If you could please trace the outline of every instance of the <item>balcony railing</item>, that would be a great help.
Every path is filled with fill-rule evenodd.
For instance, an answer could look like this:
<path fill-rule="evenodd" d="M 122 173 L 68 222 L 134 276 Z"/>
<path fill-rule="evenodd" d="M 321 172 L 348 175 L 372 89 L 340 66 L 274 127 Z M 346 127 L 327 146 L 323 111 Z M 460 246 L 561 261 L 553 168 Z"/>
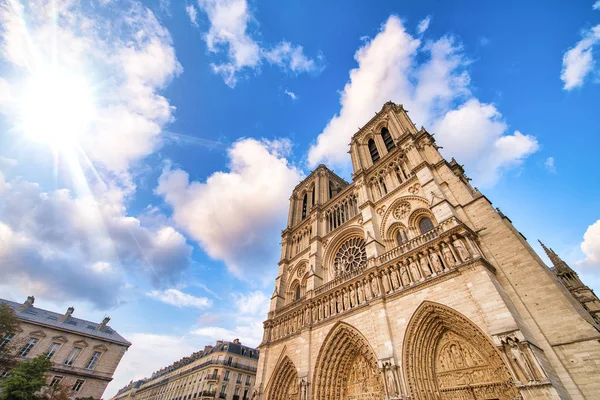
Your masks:
<path fill-rule="evenodd" d="M 431 280 L 451 273 L 459 267 L 482 259 L 482 254 L 474 241 L 475 233 L 454 217 L 440 223 L 438 227 L 394 249 L 368 261 L 366 265 L 337 278 L 307 294 L 307 299 L 301 302 L 297 302 L 294 308 L 288 308 L 286 313 L 276 312 L 273 318 L 266 321 L 263 341 L 274 341 L 294 334 L 306 326 L 317 324 L 362 306 L 374 300 L 416 287 Z M 488 262 L 483 260 L 485 266 L 493 268 Z"/>
<path fill-rule="evenodd" d="M 206 378 L 207 381 L 218 381 L 220 376 L 218 373 L 215 373 L 208 375 Z"/>

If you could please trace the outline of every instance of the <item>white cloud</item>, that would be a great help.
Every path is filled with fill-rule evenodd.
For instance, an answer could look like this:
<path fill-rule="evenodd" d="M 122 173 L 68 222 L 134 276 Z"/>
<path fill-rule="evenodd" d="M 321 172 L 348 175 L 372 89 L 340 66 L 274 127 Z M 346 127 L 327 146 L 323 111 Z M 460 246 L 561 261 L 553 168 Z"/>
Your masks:
<path fill-rule="evenodd" d="M 417 31 L 419 35 L 423 34 L 428 28 L 430 24 L 431 20 L 431 16 L 427 16 L 427 17 L 420 21 L 417 28 Z"/>
<path fill-rule="evenodd" d="M 599 10 L 600 8 L 600 0 L 599 0 L 595 2 L 592 7 L 595 10 Z"/>
<path fill-rule="evenodd" d="M 249 26 L 254 18 L 248 6 L 247 0 L 198 0 L 199 8 L 205 12 L 211 26 L 205 36 L 205 40 L 209 51 L 217 54 L 226 49 L 228 61 L 210 64 L 214 73 L 221 75 L 228 86 L 232 87 L 236 85 L 239 73 L 243 70 L 253 70 L 258 67 L 264 59 L 294 73 L 311 72 L 316 72 L 322 69 L 317 62 L 304 55 L 302 46 L 295 46 L 288 42 L 283 41 L 271 49 L 264 48 L 261 44 L 254 39 L 249 31 Z"/>
<path fill-rule="evenodd" d="M 552 157 L 548 157 L 545 162 L 544 165 L 548 171 L 554 173 L 556 172 L 555 159 Z"/>
<path fill-rule="evenodd" d="M 341 110 L 330 121 L 309 150 L 308 163 L 311 168 L 322 162 L 348 173 L 351 167 L 347 151 L 351 136 L 389 99 L 402 104 L 408 109 L 415 124 L 427 126 L 435 134 L 438 144 L 444 147 L 444 155 L 458 157 L 479 185 L 492 185 L 504 170 L 520 164 L 527 156 L 539 148 L 535 138 L 516 131 L 509 135 L 507 125 L 494 105 L 482 103 L 471 94 L 470 87 L 470 77 L 466 69 L 470 62 L 464 55 L 462 47 L 454 38 L 446 36 L 434 41 L 423 42 L 407 33 L 399 17 L 391 16 L 382 27 L 381 32 L 359 49 L 354 56 L 359 66 L 350 71 L 350 77 L 341 94 Z"/>
<path fill-rule="evenodd" d="M 147 277 L 156 286 L 174 282 L 188 266 L 192 248 L 186 242 L 184 236 L 170 227 L 146 217 L 146 226 L 142 226 L 140 219 L 127 215 L 120 190 L 75 197 L 67 188 L 45 193 L 39 185 L 17 178 L 0 186 L 0 214 L 2 218 L 0 222 L 0 263 L 3 267 L 3 281 L 25 288 L 35 287 L 38 294 L 52 300 L 82 299 L 100 308 L 109 308 L 117 305 L 125 285 L 125 271 Z M 4 181 L 0 173 L 0 182 Z"/>
<path fill-rule="evenodd" d="M 197 297 L 171 288 L 163 291 L 153 290 L 147 293 L 148 296 L 165 303 L 179 307 L 185 307 L 206 308 L 212 305 L 212 303 L 207 297 Z"/>
<path fill-rule="evenodd" d="M 164 168 L 155 193 L 163 196 L 165 200 L 173 209 L 173 221 L 201 245 L 211 257 L 225 261 L 227 268 L 239 278 L 247 280 L 259 279 L 268 281 L 275 270 L 268 266 L 275 266 L 278 260 L 279 231 L 285 226 L 289 195 L 302 176 L 301 172 L 286 160 L 291 144 L 288 140 L 260 141 L 253 139 L 241 139 L 228 150 L 229 171 L 213 173 L 205 182 L 190 181 L 187 173 L 179 169 Z"/>
<path fill-rule="evenodd" d="M 580 246 L 583 253 L 585 254 L 586 258 L 582 263 L 582 264 L 591 266 L 600 267 L 600 219 L 588 227 L 583 237 L 583 241 Z"/>
<path fill-rule="evenodd" d="M 564 89 L 567 90 L 582 86 L 586 77 L 593 71 L 595 64 L 592 53 L 593 49 L 600 41 L 600 25 L 597 25 L 589 30 L 583 32 L 583 39 L 565 53 L 563 57 L 563 66 L 561 75 L 561 79 L 564 83 Z"/>
<path fill-rule="evenodd" d="M 198 27 L 197 16 L 197 12 L 196 7 L 192 4 L 188 5 L 187 5 L 185 9 L 191 22 L 194 26 Z"/>
<path fill-rule="evenodd" d="M 96 166 L 121 175 L 134 163 L 156 150 L 162 142 L 161 133 L 163 127 L 173 119 L 173 106 L 158 92 L 183 70 L 177 59 L 169 33 L 158 21 L 152 11 L 136 2 L 112 2 L 97 5 L 103 10 L 89 9 L 77 2 L 63 2 L 59 7 L 45 1 L 22 3 L 8 0 L 0 5 L 0 26 L 3 32 L 0 44 L 1 58 L 14 66 L 17 73 L 1 84 L 4 102 L 16 99 L 33 75 L 43 73 L 55 65 L 62 75 L 80 77 L 92 86 L 95 99 L 95 117 L 87 130 L 80 135 L 79 140 L 82 149 Z M 0 109 L 15 126 L 19 125 L 18 107 L 4 105 Z M 6 93 L 14 95 L 7 100 Z"/>
<path fill-rule="evenodd" d="M 192 331 L 190 334 L 204 338 L 208 341 L 240 339 L 242 343 L 254 347 L 258 346 L 262 340 L 263 330 L 263 321 L 266 320 L 269 308 L 269 297 L 262 292 L 257 291 L 246 294 L 233 294 L 236 313 L 230 316 L 236 321 L 236 325 L 231 328 L 225 328 L 217 326 L 209 326 L 201 327 Z"/>
<path fill-rule="evenodd" d="M 293 92 L 286 89 L 285 91 L 284 89 L 284 93 L 288 95 L 292 100 L 296 100 L 297 99 L 297 95 Z"/>

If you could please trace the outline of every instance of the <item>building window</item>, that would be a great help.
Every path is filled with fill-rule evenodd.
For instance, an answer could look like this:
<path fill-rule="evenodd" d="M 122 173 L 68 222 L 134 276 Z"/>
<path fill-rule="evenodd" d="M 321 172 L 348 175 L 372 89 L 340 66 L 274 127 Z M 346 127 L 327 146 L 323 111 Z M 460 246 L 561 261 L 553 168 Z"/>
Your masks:
<path fill-rule="evenodd" d="M 241 382 L 242 384 L 242 374 L 240 373 L 238 373 L 236 383 L 240 384 Z"/>
<path fill-rule="evenodd" d="M 74 392 L 78 392 L 84 384 L 85 380 L 81 379 L 77 379 L 74 385 L 73 385 L 72 389 Z"/>
<path fill-rule="evenodd" d="M 63 378 L 63 376 L 59 376 L 58 375 L 54 376 L 50 384 L 50 387 L 54 387 L 55 386 L 61 382 Z"/>
<path fill-rule="evenodd" d="M 315 198 L 315 188 L 313 185 L 312 192 L 312 197 L 311 202 L 313 207 L 315 204 L 316 199 Z"/>
<path fill-rule="evenodd" d="M 64 362 L 64 365 L 68 365 L 71 366 L 81 351 L 83 349 L 76 347 L 72 349 L 72 350 Z"/>
<path fill-rule="evenodd" d="M 19 354 L 21 357 L 25 357 L 35 345 L 38 341 L 38 339 L 31 337 L 30 337 L 28 341 L 26 343 L 21 349 L 19 353 Z"/>
<path fill-rule="evenodd" d="M 307 212 L 307 194 L 304 194 L 302 208 L 302 219 L 306 218 Z"/>
<path fill-rule="evenodd" d="M 246 385 L 250 385 L 251 377 L 252 376 L 248 375 L 246 377 Z"/>
<path fill-rule="evenodd" d="M 300 298 L 300 285 L 297 285 L 295 291 L 295 300 L 301 299 Z"/>
<path fill-rule="evenodd" d="M 6 333 L 3 337 L 1 342 L 0 343 L 0 348 L 2 348 L 8 344 L 14 336 L 14 334 L 12 333 Z"/>
<path fill-rule="evenodd" d="M 50 360 L 55 354 L 58 350 L 60 346 L 60 343 L 56 343 L 54 342 L 52 343 L 51 343 L 47 351 L 47 354 L 46 359 Z"/>
<path fill-rule="evenodd" d="M 424 217 L 419 222 L 419 227 L 421 234 L 423 234 L 433 229 L 435 227 L 434 226 L 430 218 Z"/>
<path fill-rule="evenodd" d="M 380 157 L 375 143 L 373 139 L 369 139 L 368 143 L 368 147 L 371 157 L 373 163 L 377 162 L 378 161 Z"/>
<path fill-rule="evenodd" d="M 225 371 L 223 380 L 225 381 L 229 381 L 229 377 L 230 371 L 226 370 L 228 371 Z"/>
<path fill-rule="evenodd" d="M 397 235 L 397 244 L 400 245 L 404 243 L 408 240 L 406 232 L 404 230 L 400 230 Z"/>
<path fill-rule="evenodd" d="M 381 135 L 385 145 L 388 152 L 392 150 L 395 146 L 395 144 L 388 129 L 384 127 L 381 131 Z"/>
<path fill-rule="evenodd" d="M 98 361 L 101 356 L 101 352 L 95 351 L 94 351 L 86 367 L 89 370 L 93 370 Z"/>
<path fill-rule="evenodd" d="M 239 392 L 240 388 L 238 387 L 236 387 L 234 393 L 235 396 L 238 396 L 239 394 Z"/>

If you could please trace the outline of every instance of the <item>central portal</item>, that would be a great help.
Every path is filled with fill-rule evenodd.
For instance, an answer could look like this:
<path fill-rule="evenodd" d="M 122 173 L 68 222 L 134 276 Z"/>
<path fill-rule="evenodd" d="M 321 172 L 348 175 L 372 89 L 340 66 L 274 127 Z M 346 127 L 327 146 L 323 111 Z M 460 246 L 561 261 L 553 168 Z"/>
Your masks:
<path fill-rule="evenodd" d="M 384 400 L 384 388 L 374 352 L 364 337 L 355 329 L 349 325 L 340 322 L 328 335 L 323 344 L 318 357 L 314 374 L 313 399 L 318 400 L 340 399 L 347 400 Z"/>

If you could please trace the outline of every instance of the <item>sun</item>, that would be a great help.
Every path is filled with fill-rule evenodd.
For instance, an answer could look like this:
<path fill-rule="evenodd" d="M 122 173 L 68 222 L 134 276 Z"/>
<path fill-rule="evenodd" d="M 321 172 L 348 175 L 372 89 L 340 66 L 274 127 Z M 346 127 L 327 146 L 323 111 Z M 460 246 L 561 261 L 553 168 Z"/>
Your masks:
<path fill-rule="evenodd" d="M 84 77 L 74 74 L 66 74 L 54 69 L 47 69 L 29 77 L 18 101 L 20 129 L 27 139 L 61 149 L 77 145 L 81 136 L 88 130 L 95 116 L 95 105 L 93 89 L 89 83 Z"/>

